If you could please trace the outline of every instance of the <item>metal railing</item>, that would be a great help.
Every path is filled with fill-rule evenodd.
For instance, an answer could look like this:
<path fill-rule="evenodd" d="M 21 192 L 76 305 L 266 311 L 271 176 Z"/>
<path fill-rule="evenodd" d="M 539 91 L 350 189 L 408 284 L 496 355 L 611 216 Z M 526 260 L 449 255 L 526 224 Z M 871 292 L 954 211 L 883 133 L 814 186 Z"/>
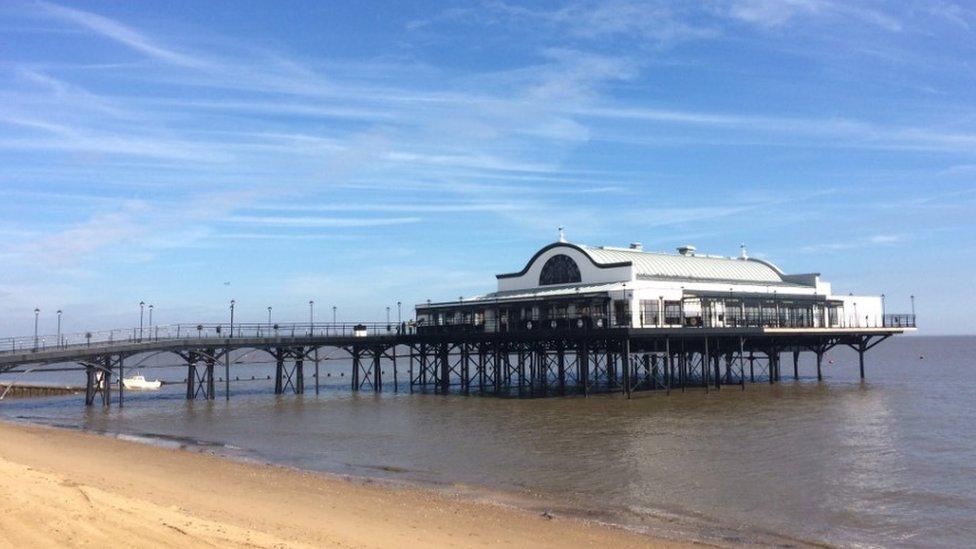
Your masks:
<path fill-rule="evenodd" d="M 593 317 L 581 316 L 541 316 L 529 319 L 465 321 L 451 320 L 435 324 L 419 321 L 416 327 L 419 334 L 443 333 L 502 333 L 534 331 L 600 329 L 627 327 L 651 329 L 660 328 L 792 328 L 796 329 L 811 328 L 878 328 L 882 327 L 915 328 L 915 316 L 911 314 L 887 314 L 882 318 L 865 317 L 862 321 L 855 321 L 841 316 L 826 324 L 823 315 L 789 312 L 784 311 L 777 315 L 750 315 L 742 316 L 707 314 L 703 316 L 661 317 L 653 314 L 640 317 L 641 323 L 631 326 L 629 314 L 624 319 L 604 316 Z M 663 324 L 657 325 L 659 319 Z"/>
<path fill-rule="evenodd" d="M 885 314 L 883 317 L 883 327 L 904 328 L 916 328 L 916 314 Z"/>
<path fill-rule="evenodd" d="M 224 340 L 231 338 L 277 338 L 316 337 L 359 337 L 407 334 L 415 333 L 416 327 L 413 322 L 391 323 L 369 322 L 349 322 L 345 323 L 272 323 L 210 323 L 161 325 L 63 334 L 0 338 L 0 354 L 32 352 L 56 349 L 73 349 L 127 343 L 135 343 L 171 340 L 202 339 Z"/>

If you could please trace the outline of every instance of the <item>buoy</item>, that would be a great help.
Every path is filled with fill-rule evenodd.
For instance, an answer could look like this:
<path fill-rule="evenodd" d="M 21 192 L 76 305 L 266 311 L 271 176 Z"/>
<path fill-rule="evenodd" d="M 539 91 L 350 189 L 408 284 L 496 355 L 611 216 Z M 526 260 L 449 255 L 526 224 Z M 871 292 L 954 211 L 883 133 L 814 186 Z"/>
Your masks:
<path fill-rule="evenodd" d="M 834 360 L 829 360 L 828 363 L 830 364 L 834 364 Z"/>
<path fill-rule="evenodd" d="M 920 355 L 919 358 L 920 360 L 924 360 L 924 356 Z"/>

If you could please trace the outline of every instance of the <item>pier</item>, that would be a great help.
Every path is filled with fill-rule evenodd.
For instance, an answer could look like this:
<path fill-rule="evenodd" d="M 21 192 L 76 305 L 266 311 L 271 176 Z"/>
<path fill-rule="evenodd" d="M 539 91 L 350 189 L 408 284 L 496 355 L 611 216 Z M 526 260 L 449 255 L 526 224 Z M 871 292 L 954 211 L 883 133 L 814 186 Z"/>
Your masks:
<path fill-rule="evenodd" d="M 258 355 L 266 358 L 276 394 L 300 394 L 320 391 L 320 366 L 325 360 L 348 359 L 350 391 L 406 390 L 431 393 L 509 397 L 546 397 L 619 392 L 626 395 L 647 391 L 720 390 L 730 386 L 744 389 L 747 383 L 779 383 L 783 378 L 783 356 L 787 357 L 787 376 L 798 379 L 800 355 L 813 355 L 818 380 L 823 379 L 822 364 L 825 353 L 838 346 L 848 346 L 858 353 L 860 378 L 866 375 L 865 354 L 885 339 L 913 328 L 914 317 L 892 315 L 883 326 L 867 328 L 732 327 L 633 328 L 625 327 L 541 328 L 506 332 L 426 330 L 407 323 L 396 325 L 370 323 L 278 326 L 242 325 L 225 330 L 215 325 L 180 325 L 154 328 L 152 336 L 139 338 L 136 330 L 106 332 L 96 341 L 88 334 L 66 337 L 55 347 L 17 348 L 18 339 L 6 342 L 15 348 L 0 352 L 0 372 L 24 378 L 47 367 L 79 372 L 84 381 L 84 405 L 112 405 L 114 392 L 120 407 L 126 401 L 122 377 L 158 355 L 169 355 L 184 364 L 187 400 L 230 398 L 235 368 Z M 20 344 L 32 342 L 22 337 Z M 5 382 L 17 386 L 16 379 Z"/>
<path fill-rule="evenodd" d="M 911 314 L 888 314 L 884 296 L 836 294 L 819 273 L 787 274 L 768 261 L 749 257 L 743 245 L 739 258 L 698 254 L 694 246 L 684 245 L 674 254 L 644 251 L 639 242 L 626 248 L 586 246 L 567 242 L 560 229 L 559 240 L 537 251 L 521 271 L 496 275 L 498 290 L 485 295 L 416 305 L 413 320 L 395 323 L 325 323 L 283 324 L 234 323 L 232 300 L 229 324 L 178 324 L 96 332 L 0 340 L 0 372 L 24 377 L 55 364 L 84 374 L 85 404 L 112 405 L 112 388 L 118 386 L 118 405 L 125 404 L 124 374 L 161 355 L 174 357 L 185 371 L 186 399 L 231 398 L 231 374 L 248 359 L 261 356 L 270 365 L 274 394 L 320 392 L 322 361 L 349 360 L 349 390 L 381 392 L 386 389 L 506 397 L 540 397 L 657 391 L 667 394 L 694 388 L 710 391 L 757 382 L 779 383 L 783 378 L 783 357 L 787 356 L 787 374 L 798 380 L 801 355 L 813 355 L 817 380 L 823 380 L 823 355 L 841 345 L 857 352 L 859 378 L 866 378 L 865 353 L 891 336 L 915 330 L 914 295 Z"/>

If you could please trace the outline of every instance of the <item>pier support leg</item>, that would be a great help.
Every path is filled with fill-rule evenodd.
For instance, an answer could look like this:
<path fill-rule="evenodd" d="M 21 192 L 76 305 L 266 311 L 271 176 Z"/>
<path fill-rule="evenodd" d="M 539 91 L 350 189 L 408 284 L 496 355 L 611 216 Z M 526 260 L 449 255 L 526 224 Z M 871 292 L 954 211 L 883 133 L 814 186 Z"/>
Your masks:
<path fill-rule="evenodd" d="M 865 379 L 865 364 L 864 359 L 865 349 L 865 345 L 862 343 L 858 346 L 859 366 L 860 379 L 863 380 Z"/>
<path fill-rule="evenodd" d="M 441 344 L 439 349 L 440 353 L 440 380 L 439 378 L 440 392 L 443 394 L 447 394 L 450 386 L 450 369 L 448 344 Z"/>
<path fill-rule="evenodd" d="M 206 352 L 207 356 L 205 358 L 205 379 L 207 390 L 206 398 L 209 400 L 214 400 L 216 394 L 215 392 L 214 371 L 216 360 L 216 349 L 208 349 Z"/>
<path fill-rule="evenodd" d="M 749 359 L 750 376 L 750 382 L 755 383 L 754 368 L 755 357 L 753 351 L 750 351 L 748 361 Z"/>
<path fill-rule="evenodd" d="M 645 355 L 644 368 L 645 366 L 645 374 L 647 377 L 647 389 L 658 389 L 658 373 L 659 369 L 658 364 L 658 354 L 652 355 Z"/>
<path fill-rule="evenodd" d="M 275 350 L 276 369 L 275 372 L 275 385 L 274 394 L 283 394 L 284 386 L 283 380 L 284 374 L 284 354 L 282 349 L 279 348 Z"/>
<path fill-rule="evenodd" d="M 361 368 L 361 350 L 358 346 L 354 346 L 352 356 L 352 364 L 351 387 L 352 391 L 359 391 L 359 379 Z"/>
<path fill-rule="evenodd" d="M 231 351 L 229 347 L 225 349 L 224 355 L 225 377 L 224 375 L 225 383 L 225 400 L 229 401 L 230 391 L 229 392 L 230 382 L 229 377 L 230 357 Z"/>
<path fill-rule="evenodd" d="M 391 356 L 393 372 L 394 386 L 394 392 L 397 393 L 398 391 L 398 376 L 397 353 L 397 347 L 395 343 L 391 348 Z"/>
<path fill-rule="evenodd" d="M 382 350 L 378 347 L 373 348 L 373 383 L 375 392 L 382 392 L 382 373 L 381 364 Z"/>
<path fill-rule="evenodd" d="M 816 352 L 816 365 L 817 377 L 818 381 L 822 381 L 822 365 L 823 351 L 818 349 Z"/>
<path fill-rule="evenodd" d="M 315 387 L 314 387 L 316 396 L 320 394 L 320 371 L 319 348 L 315 347 L 313 351 L 314 368 L 314 372 L 315 382 L 314 380 Z"/>
<path fill-rule="evenodd" d="M 188 355 L 186 379 L 186 399 L 191 400 L 195 399 L 196 393 L 196 384 L 197 373 L 196 369 L 197 355 L 196 351 L 190 351 Z"/>
<path fill-rule="evenodd" d="M 673 373 L 673 363 L 670 346 L 670 340 L 667 336 L 665 339 L 665 382 L 666 394 L 670 395 Z"/>
<path fill-rule="evenodd" d="M 745 391 L 745 387 L 744 358 L 744 338 L 739 338 L 739 359 L 740 381 L 741 389 Z"/>
<path fill-rule="evenodd" d="M 298 349 L 299 355 L 295 360 L 294 365 L 296 381 L 294 387 L 295 394 L 304 394 L 305 387 L 304 384 L 304 349 Z"/>
<path fill-rule="evenodd" d="M 501 394 L 503 385 L 507 393 L 511 387 L 511 374 L 510 355 L 507 347 L 503 350 L 499 349 L 498 342 L 493 342 L 491 350 L 493 391 L 495 395 Z"/>
<path fill-rule="evenodd" d="M 722 377 L 721 374 L 720 359 L 721 359 L 720 355 L 716 351 L 712 357 L 715 381 L 715 389 L 718 390 L 721 388 Z"/>
<path fill-rule="evenodd" d="M 468 344 L 465 343 L 461 345 L 459 355 L 459 375 L 462 394 L 466 396 L 470 395 L 470 384 L 471 380 L 470 373 L 470 363 L 471 359 L 470 350 Z"/>
<path fill-rule="evenodd" d="M 701 355 L 701 365 L 702 383 L 707 394 L 709 391 L 710 381 L 710 373 L 711 363 L 709 351 L 708 338 L 704 338 L 704 349 Z"/>
<path fill-rule="evenodd" d="M 123 381 L 124 377 L 124 355 L 119 355 L 118 362 L 119 372 L 118 379 L 119 401 L 119 406 L 121 409 L 124 405 L 124 399 L 125 389 Z"/>
<path fill-rule="evenodd" d="M 798 350 L 793 350 L 793 366 L 794 380 L 798 380 L 798 366 L 799 354 L 800 354 Z"/>
<path fill-rule="evenodd" d="M 621 367 L 622 369 L 622 374 L 624 382 L 624 386 L 623 390 L 629 400 L 631 397 L 631 363 L 630 340 L 628 337 L 623 340 L 623 347 L 621 355 L 622 363 Z"/>
<path fill-rule="evenodd" d="M 566 383 L 565 360 L 565 350 L 563 344 L 560 342 L 557 352 L 557 366 L 558 388 L 560 396 L 564 396 L 565 394 Z"/>
<path fill-rule="evenodd" d="M 587 341 L 580 341 L 577 353 L 577 358 L 579 370 L 579 381 L 583 395 L 588 397 L 589 379 L 589 347 Z"/>
<path fill-rule="evenodd" d="M 85 406 L 93 406 L 97 390 L 97 378 L 96 374 L 97 370 L 92 364 L 85 364 L 86 382 Z"/>
<path fill-rule="evenodd" d="M 103 367 L 104 367 L 101 386 L 102 401 L 103 407 L 109 407 L 111 404 L 111 382 L 112 370 L 111 357 L 104 357 Z"/>
<path fill-rule="evenodd" d="M 414 373 L 415 351 L 413 345 L 410 345 L 409 348 L 408 370 L 409 384 L 409 393 L 413 394 L 414 388 Z"/>

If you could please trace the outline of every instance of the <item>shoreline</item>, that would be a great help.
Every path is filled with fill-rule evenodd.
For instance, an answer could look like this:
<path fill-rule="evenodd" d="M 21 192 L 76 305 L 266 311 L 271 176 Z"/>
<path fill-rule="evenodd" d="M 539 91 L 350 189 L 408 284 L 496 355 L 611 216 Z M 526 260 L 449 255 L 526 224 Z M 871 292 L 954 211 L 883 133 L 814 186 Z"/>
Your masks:
<path fill-rule="evenodd" d="M 467 547 L 490 545 L 553 547 L 679 547 L 702 546 L 701 542 L 666 539 L 638 533 L 594 520 L 558 513 L 537 513 L 464 485 L 439 490 L 401 481 L 335 475 L 223 456 L 202 447 L 193 451 L 59 427 L 0 420 L 0 494 L 4 495 L 0 516 L 0 545 L 59 546 L 92 542 L 146 546 L 164 544 L 180 546 L 211 543 L 221 546 L 442 546 Z"/>

